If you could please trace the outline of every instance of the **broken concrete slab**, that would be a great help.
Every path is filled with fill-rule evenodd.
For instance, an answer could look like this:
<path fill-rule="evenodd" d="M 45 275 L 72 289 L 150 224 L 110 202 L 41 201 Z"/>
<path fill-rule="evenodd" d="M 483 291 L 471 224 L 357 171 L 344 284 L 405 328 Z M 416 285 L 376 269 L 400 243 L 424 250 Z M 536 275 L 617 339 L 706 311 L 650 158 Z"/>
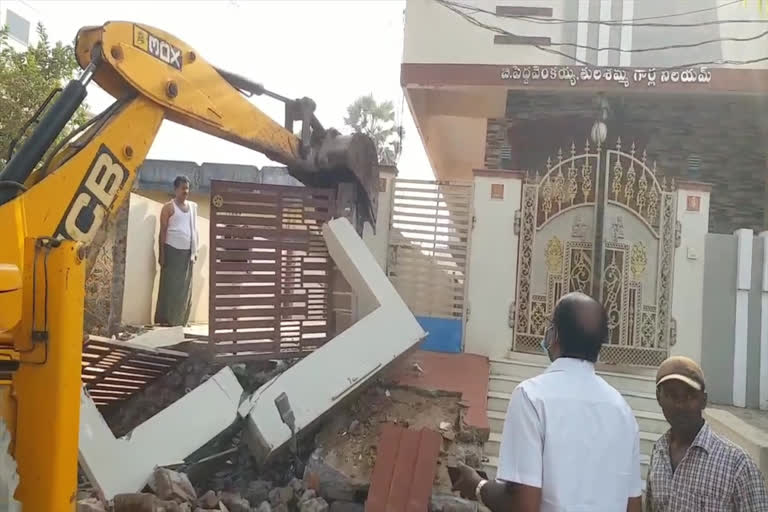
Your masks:
<path fill-rule="evenodd" d="M 185 341 L 185 336 L 184 327 L 180 326 L 172 327 L 156 327 L 128 340 L 129 343 L 136 344 L 151 348 L 157 348 L 173 346 Z"/>
<path fill-rule="evenodd" d="M 243 390 L 230 368 L 224 368 L 205 382 L 171 405 L 137 427 L 126 436 L 117 440 L 85 389 L 81 393 L 79 456 L 80 463 L 89 480 L 104 498 L 111 499 L 117 494 L 136 493 L 143 489 L 157 466 L 168 466 L 182 462 L 184 458 L 231 425 L 237 418 L 237 412 Z"/>
<path fill-rule="evenodd" d="M 319 419 L 346 397 L 357 390 L 397 358 L 420 342 L 426 334 L 388 279 L 363 241 L 357 234 L 348 220 L 342 218 L 330 221 L 323 226 L 323 233 L 330 255 L 358 297 L 363 297 L 372 310 L 353 325 L 320 348 L 255 392 L 240 408 L 240 414 L 246 418 L 246 437 L 250 450 L 257 461 L 262 462 L 291 439 L 291 430 L 282 422 L 274 401 L 282 392 L 287 395 L 295 416 L 296 432 L 300 431 Z"/>

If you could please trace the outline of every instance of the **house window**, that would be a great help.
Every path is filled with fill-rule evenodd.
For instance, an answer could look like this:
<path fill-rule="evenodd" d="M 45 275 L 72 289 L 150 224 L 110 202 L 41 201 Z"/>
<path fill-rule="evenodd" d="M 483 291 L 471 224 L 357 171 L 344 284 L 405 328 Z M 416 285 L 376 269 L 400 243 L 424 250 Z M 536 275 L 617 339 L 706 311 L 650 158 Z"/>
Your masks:
<path fill-rule="evenodd" d="M 700 156 L 696 154 L 690 154 L 687 159 L 687 169 L 688 177 L 695 180 L 700 179 L 701 173 L 702 161 Z"/>
<path fill-rule="evenodd" d="M 379 192 L 386 192 L 387 190 L 387 179 L 385 178 L 379 178 Z"/>
<path fill-rule="evenodd" d="M 491 199 L 502 200 L 504 199 L 504 184 L 491 184 Z"/>
<path fill-rule="evenodd" d="M 6 25 L 8 28 L 8 34 L 26 45 L 29 41 L 30 31 L 30 22 L 12 11 L 7 9 L 6 21 Z"/>
<path fill-rule="evenodd" d="M 507 143 L 501 147 L 499 155 L 500 159 L 500 163 L 499 167 L 502 169 L 512 169 L 512 148 Z"/>

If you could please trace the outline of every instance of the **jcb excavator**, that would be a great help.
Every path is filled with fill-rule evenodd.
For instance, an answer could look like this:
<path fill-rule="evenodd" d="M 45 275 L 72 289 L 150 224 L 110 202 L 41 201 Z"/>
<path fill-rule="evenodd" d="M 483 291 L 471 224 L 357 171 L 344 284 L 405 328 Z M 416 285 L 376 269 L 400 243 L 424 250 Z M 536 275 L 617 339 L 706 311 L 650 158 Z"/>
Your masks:
<path fill-rule="evenodd" d="M 138 169 L 145 158 L 164 118 L 256 150 L 287 166 L 289 173 L 307 185 L 327 187 L 342 183 L 357 196 L 353 200 L 360 232 L 363 220 L 375 224 L 378 172 L 373 140 L 363 135 L 342 136 L 335 130 L 323 128 L 314 115 L 314 103 L 308 99 L 290 100 L 240 76 L 215 68 L 188 45 L 169 34 L 149 26 L 127 22 L 111 22 L 99 27 L 82 28 L 76 38 L 76 55 L 83 74 L 69 83 L 49 106 L 35 128 L 0 173 L 0 405 L 0 418 L 8 432 L 0 432 L 0 480 L 13 494 L 14 460 L 18 466 L 18 485 L 15 496 L 25 512 L 60 512 L 74 509 L 77 484 L 77 458 L 83 328 L 84 286 L 87 250 L 100 230 L 128 197 Z M 114 104 L 52 148 L 64 128 L 86 96 L 86 86 L 92 79 L 117 99 Z M 285 123 L 281 126 L 247 100 L 251 95 L 264 95 L 285 103 Z M 293 134 L 295 121 L 301 121 L 300 137 Z M 9 498 L 6 489 L 0 488 L 0 503 Z"/>

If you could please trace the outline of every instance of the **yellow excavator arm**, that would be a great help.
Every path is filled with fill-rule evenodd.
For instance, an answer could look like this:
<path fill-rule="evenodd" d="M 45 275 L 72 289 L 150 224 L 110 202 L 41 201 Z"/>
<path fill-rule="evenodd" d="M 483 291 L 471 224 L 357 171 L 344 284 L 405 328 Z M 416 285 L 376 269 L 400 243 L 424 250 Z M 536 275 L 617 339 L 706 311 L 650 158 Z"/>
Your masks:
<path fill-rule="evenodd" d="M 365 220 L 375 226 L 378 179 L 376 152 L 372 139 L 362 135 L 344 136 L 332 129 L 324 129 L 314 115 L 314 103 L 306 98 L 290 100 L 236 75 L 215 68 L 187 44 L 156 28 L 129 22 L 111 22 L 99 27 L 82 28 L 77 36 L 76 54 L 83 73 L 64 88 L 32 133 L 0 173 L 0 327 L 0 416 L 13 433 L 12 449 L 19 466 L 20 483 L 16 495 L 28 512 L 72 510 L 76 487 L 84 276 L 85 250 L 128 197 L 139 168 L 146 156 L 164 118 L 255 150 L 287 166 L 289 173 L 308 186 L 331 187 L 343 182 L 353 183 L 359 232 Z M 50 148 L 86 95 L 85 86 L 93 79 L 117 101 L 56 147 Z M 249 101 L 252 95 L 264 95 L 285 103 L 286 119 L 281 126 Z M 300 136 L 294 135 L 294 122 L 301 122 Z"/>

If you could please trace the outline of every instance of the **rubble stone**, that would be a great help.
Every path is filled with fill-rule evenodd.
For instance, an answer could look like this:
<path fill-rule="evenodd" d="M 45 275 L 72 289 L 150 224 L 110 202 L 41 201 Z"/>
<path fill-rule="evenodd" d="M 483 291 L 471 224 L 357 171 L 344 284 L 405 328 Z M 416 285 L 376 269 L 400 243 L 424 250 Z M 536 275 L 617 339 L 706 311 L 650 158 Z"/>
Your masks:
<path fill-rule="evenodd" d="M 222 503 L 218 503 L 218 504 L 213 507 L 215 508 L 195 508 L 194 512 L 229 512 L 225 505 Z"/>
<path fill-rule="evenodd" d="M 317 497 L 316 491 L 312 489 L 308 489 L 302 494 L 300 500 L 299 498 L 298 502 L 299 508 L 305 502 L 315 498 Z"/>
<path fill-rule="evenodd" d="M 290 512 L 287 504 L 282 503 L 272 508 L 272 512 Z"/>
<path fill-rule="evenodd" d="M 436 494 L 431 496 L 429 511 L 432 512 L 477 512 L 480 510 L 477 502 L 466 500 L 450 494 Z"/>
<path fill-rule="evenodd" d="M 253 510 L 256 512 L 273 512 L 273 510 L 269 502 L 268 501 L 264 501 L 258 506 L 259 507 Z"/>
<path fill-rule="evenodd" d="M 358 495 L 367 492 L 370 483 L 357 481 L 350 478 L 325 462 L 317 450 L 310 457 L 305 469 L 304 478 L 305 482 L 311 483 L 311 486 L 317 490 L 319 495 L 329 501 L 346 501 L 351 502 L 355 501 Z"/>
<path fill-rule="evenodd" d="M 198 505 L 204 509 L 213 509 L 218 506 L 220 500 L 214 491 L 210 490 L 198 499 Z"/>
<path fill-rule="evenodd" d="M 294 493 L 296 496 L 300 496 L 304 491 L 306 489 L 305 485 L 303 481 L 297 478 L 293 478 L 289 484 L 292 489 L 293 489 Z"/>
<path fill-rule="evenodd" d="M 251 512 L 250 503 L 239 494 L 230 492 L 222 492 L 219 498 L 222 504 L 225 505 L 230 512 Z"/>
<path fill-rule="evenodd" d="M 336 501 L 330 504 L 330 512 L 364 512 L 364 505 L 360 503 L 352 502 Z"/>
<path fill-rule="evenodd" d="M 157 468 L 154 473 L 154 488 L 158 497 L 162 500 L 177 500 L 190 502 L 194 502 L 197 498 L 195 490 L 186 474 L 177 472 L 166 468 Z"/>
<path fill-rule="evenodd" d="M 116 495 L 113 500 L 113 506 L 114 512 L 191 512 L 191 507 L 187 504 L 187 508 L 182 508 L 178 503 L 171 501 L 164 501 L 151 494 L 141 493 L 135 494 L 124 494 Z"/>
<path fill-rule="evenodd" d="M 89 498 L 78 501 L 77 506 L 77 512 L 105 512 L 105 508 L 102 502 L 95 498 Z"/>
<path fill-rule="evenodd" d="M 322 498 L 313 498 L 313 499 L 303 502 L 300 507 L 300 512 L 329 512 L 329 506 L 327 502 Z"/>
<path fill-rule="evenodd" d="M 463 459 L 463 462 L 467 465 L 474 468 L 480 468 L 482 465 L 481 457 L 480 448 L 476 448 L 470 447 L 462 446 L 457 449 L 460 459 Z"/>
<path fill-rule="evenodd" d="M 269 493 L 272 488 L 272 483 L 264 480 L 257 480 L 249 483 L 244 493 L 244 496 L 252 505 L 261 503 L 267 501 L 269 498 Z"/>
<path fill-rule="evenodd" d="M 290 487 L 280 487 L 272 489 L 269 493 L 269 500 L 272 505 L 275 506 L 282 504 L 288 505 L 294 497 L 294 490 Z"/>

